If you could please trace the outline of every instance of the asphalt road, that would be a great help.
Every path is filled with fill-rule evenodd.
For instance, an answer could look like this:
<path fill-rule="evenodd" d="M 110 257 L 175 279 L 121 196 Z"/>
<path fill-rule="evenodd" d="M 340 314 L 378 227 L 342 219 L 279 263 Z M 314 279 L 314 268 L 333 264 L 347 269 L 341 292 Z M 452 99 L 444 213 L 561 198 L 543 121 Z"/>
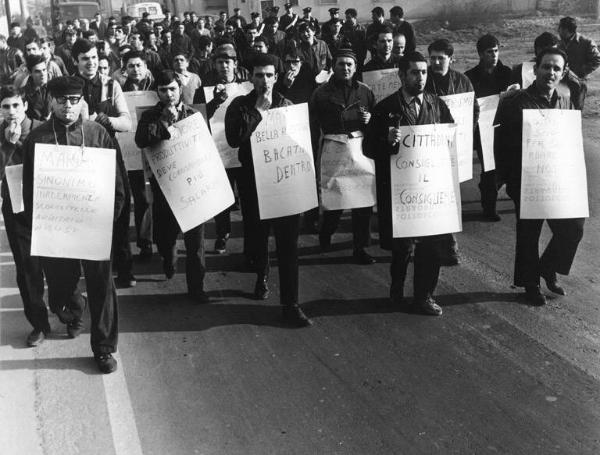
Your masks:
<path fill-rule="evenodd" d="M 315 326 L 304 329 L 289 329 L 279 323 L 277 268 L 273 267 L 273 296 L 263 303 L 250 299 L 255 277 L 239 270 L 241 247 L 239 213 L 227 255 L 208 254 L 206 286 L 212 299 L 209 305 L 197 305 L 186 299 L 182 260 L 174 280 L 165 281 L 157 255 L 150 264 L 136 264 L 137 288 L 119 291 L 120 322 L 119 371 L 107 377 L 99 374 L 91 357 L 88 330 L 77 340 L 67 340 L 63 326 L 52 317 L 53 336 L 37 349 L 25 348 L 24 340 L 30 329 L 22 313 L 10 251 L 3 231 L 0 244 L 0 447 L 1 455 L 136 454 L 176 455 L 349 454 L 600 454 L 600 266 L 598 237 L 600 230 L 600 122 L 598 117 L 586 117 L 584 124 L 591 215 L 571 275 L 561 280 L 569 293 L 565 298 L 549 295 L 549 304 L 539 309 L 526 305 L 512 285 L 515 219 L 512 205 L 504 195 L 499 205 L 502 220 L 499 224 L 480 221 L 476 180 L 462 184 L 464 225 L 459 237 L 461 266 L 443 269 L 437 293 L 445 314 L 440 318 L 409 314 L 387 303 L 390 257 L 375 244 L 369 250 L 378 260 L 372 267 L 352 264 L 350 222 L 346 216 L 330 253 L 320 254 L 316 235 L 301 236 L 300 297 Z M 213 225 L 208 230 L 207 249 L 212 249 Z"/>

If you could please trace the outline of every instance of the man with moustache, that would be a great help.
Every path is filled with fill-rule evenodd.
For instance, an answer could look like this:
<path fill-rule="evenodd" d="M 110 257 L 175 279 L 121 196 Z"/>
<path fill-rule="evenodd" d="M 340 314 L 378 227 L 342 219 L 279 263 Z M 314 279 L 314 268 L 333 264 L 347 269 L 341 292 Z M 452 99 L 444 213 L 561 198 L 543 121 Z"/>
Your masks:
<path fill-rule="evenodd" d="M 452 252 L 452 234 L 445 234 L 412 238 L 393 238 L 391 193 L 390 156 L 398 153 L 398 143 L 402 140 L 400 126 L 413 125 L 424 125 L 438 123 L 455 123 L 446 104 L 437 96 L 425 90 L 428 73 L 426 57 L 417 52 L 406 53 L 400 63 L 399 72 L 403 87 L 397 92 L 387 97 L 375 106 L 367 130 L 364 147 L 368 156 L 375 160 L 380 242 L 381 248 L 392 251 L 390 299 L 392 303 L 397 305 L 404 303 L 404 284 L 411 257 L 414 256 L 414 300 L 410 307 L 412 311 L 437 316 L 442 315 L 442 309 L 435 301 L 433 296 L 438 280 L 441 267 Z"/>

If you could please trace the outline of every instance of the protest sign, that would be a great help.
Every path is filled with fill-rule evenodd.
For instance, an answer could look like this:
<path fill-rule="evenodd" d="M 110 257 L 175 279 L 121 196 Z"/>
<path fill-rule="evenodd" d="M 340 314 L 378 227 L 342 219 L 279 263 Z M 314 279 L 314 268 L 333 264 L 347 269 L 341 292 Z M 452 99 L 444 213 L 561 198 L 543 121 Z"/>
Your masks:
<path fill-rule="evenodd" d="M 535 109 L 525 109 L 523 113 L 521 193 L 520 204 L 520 214 L 522 219 L 552 219 L 589 217 L 589 212 L 586 171 L 583 146 L 581 116 L 581 110 Z"/>
<path fill-rule="evenodd" d="M 186 232 L 210 219 L 234 203 L 234 196 L 224 167 L 206 124 L 200 113 L 196 113 L 169 127 L 171 139 L 163 141 L 154 146 L 144 149 L 148 163 L 182 231 Z"/>
<path fill-rule="evenodd" d="M 22 164 L 5 167 L 5 174 L 13 213 L 19 213 L 24 211 L 22 192 L 22 188 L 23 168 Z"/>
<path fill-rule="evenodd" d="M 458 167 L 459 182 L 463 182 L 471 179 L 473 174 L 473 134 L 474 126 L 473 122 L 474 116 L 474 92 L 455 94 L 440 97 L 447 105 L 457 126 L 457 141 Z"/>
<path fill-rule="evenodd" d="M 247 82 L 224 84 L 228 98 L 217 108 L 209 121 L 212 137 L 223 162 L 225 168 L 233 168 L 241 166 L 238 157 L 238 148 L 234 148 L 230 147 L 226 139 L 225 130 L 225 116 L 227 108 L 236 97 L 248 94 L 253 88 L 252 82 Z M 206 101 L 208 103 L 214 99 L 214 86 L 203 87 Z"/>
<path fill-rule="evenodd" d="M 263 118 L 251 136 L 252 155 L 256 181 L 260 218 L 265 219 L 287 216 L 304 212 L 317 206 L 318 203 L 307 103 L 273 109 L 263 112 Z"/>
<path fill-rule="evenodd" d="M 490 96 L 479 98 L 477 100 L 480 107 L 480 113 L 478 121 L 481 142 L 483 162 L 481 164 L 483 171 L 487 172 L 495 169 L 494 148 L 494 127 L 493 123 L 499 102 L 500 96 L 498 95 L 490 95 Z"/>
<path fill-rule="evenodd" d="M 366 72 L 362 74 L 363 82 L 374 92 L 376 104 L 383 99 L 400 89 L 402 84 L 399 75 L 398 68 L 391 68 Z"/>
<path fill-rule="evenodd" d="M 462 230 L 461 211 L 461 203 L 456 150 L 457 126 L 452 124 L 437 124 L 433 125 L 404 126 L 400 127 L 402 136 L 399 153 L 390 157 L 393 236 L 397 238 L 426 236 L 457 232 Z"/>
<path fill-rule="evenodd" d="M 529 61 L 527 62 L 523 62 L 521 71 L 522 87 L 520 88 L 524 89 L 528 88 L 535 80 L 534 68 L 535 62 Z"/>
<path fill-rule="evenodd" d="M 111 251 L 115 197 L 116 153 L 115 149 L 109 149 L 36 143 L 35 148 L 33 194 L 33 210 L 31 255 L 53 257 L 92 260 L 109 260 Z"/>
<path fill-rule="evenodd" d="M 143 169 L 141 151 L 135 143 L 135 133 L 137 129 L 137 124 L 142 112 L 157 104 L 159 100 L 156 91 L 132 91 L 123 93 L 127 104 L 132 123 L 131 131 L 123 132 L 117 132 L 115 136 L 119 144 L 125 165 L 127 171 Z"/>
<path fill-rule="evenodd" d="M 348 209 L 373 206 L 376 202 L 375 173 L 374 162 L 363 154 L 362 144 L 363 140 L 362 134 L 358 137 L 349 138 L 345 133 L 337 135 L 326 135 L 321 152 L 321 200 L 324 210 L 333 210 Z"/>

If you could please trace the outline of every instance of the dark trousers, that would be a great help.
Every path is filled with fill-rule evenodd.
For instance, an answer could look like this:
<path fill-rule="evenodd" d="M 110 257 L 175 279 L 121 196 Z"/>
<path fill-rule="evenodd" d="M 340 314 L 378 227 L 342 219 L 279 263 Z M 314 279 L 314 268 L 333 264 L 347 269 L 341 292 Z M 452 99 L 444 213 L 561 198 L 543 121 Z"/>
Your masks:
<path fill-rule="evenodd" d="M 231 233 L 231 217 L 230 215 L 233 205 L 232 205 L 214 217 L 215 222 L 216 236 L 218 238 L 224 238 Z M 235 190 L 235 184 L 238 178 L 241 168 L 230 168 L 226 170 L 227 176 L 231 186 L 233 192 Z M 244 235 L 244 239 L 246 238 Z M 245 228 L 244 231 L 245 234 Z"/>
<path fill-rule="evenodd" d="M 268 277 L 270 269 L 268 246 L 268 240 L 272 228 L 276 242 L 276 251 L 278 260 L 280 288 L 280 304 L 285 305 L 294 305 L 298 303 L 299 274 L 298 259 L 298 243 L 300 219 L 300 214 L 266 220 L 260 220 L 255 180 L 253 175 L 248 170 L 244 170 L 243 177 L 239 179 L 241 203 L 244 208 L 244 223 L 252 233 L 250 253 L 255 260 L 257 274 L 259 278 Z"/>
<path fill-rule="evenodd" d="M 43 299 L 44 291 L 44 278 L 41 264 L 39 258 L 30 256 L 31 244 L 31 231 L 22 212 L 14 215 L 10 199 L 6 193 L 2 205 L 2 211 L 6 232 L 15 263 L 17 284 L 23 303 L 25 316 L 35 330 L 49 332 L 49 326 L 47 309 Z"/>
<path fill-rule="evenodd" d="M 538 286 L 540 282 L 540 277 L 555 274 L 568 275 L 576 254 L 578 245 L 583 235 L 585 218 L 563 219 L 520 219 L 519 203 L 515 203 L 517 216 L 517 232 L 514 282 L 515 286 Z M 544 221 L 546 221 L 552 233 L 552 237 L 540 258 L 539 251 L 539 239 Z"/>
<path fill-rule="evenodd" d="M 154 200 L 152 205 L 153 229 L 154 241 L 164 262 L 173 264 L 177 261 L 176 246 L 176 240 L 181 231 L 178 223 L 155 179 L 151 178 L 151 184 Z M 183 235 L 186 252 L 186 279 L 188 292 L 192 293 L 203 290 L 203 282 L 206 270 L 205 263 L 204 234 L 204 225 L 200 225 L 188 231 Z"/>
<path fill-rule="evenodd" d="M 483 166 L 483 155 L 480 145 L 474 148 L 476 148 L 478 159 L 481 164 L 481 170 L 479 186 L 481 198 L 481 203 L 484 213 L 496 213 L 496 207 L 498 194 L 498 190 L 501 185 L 498 183 L 496 170 L 493 170 L 485 172 Z"/>
<path fill-rule="evenodd" d="M 371 216 L 373 211 L 372 207 L 351 209 L 352 219 L 352 226 L 354 250 L 359 250 L 368 246 L 370 242 L 370 224 Z M 331 210 L 323 212 L 323 219 L 320 233 L 323 235 L 330 236 L 337 230 L 343 210 Z"/>
<path fill-rule="evenodd" d="M 118 167 L 117 172 L 121 172 L 123 178 L 125 194 L 124 205 L 119 215 L 114 221 L 113 228 L 112 251 L 112 259 L 118 275 L 122 276 L 126 276 L 131 274 L 133 266 L 131 247 L 129 241 L 129 232 L 131 205 L 131 189 L 127 177 L 127 172 L 122 158 L 119 153 L 118 162 Z"/>
<path fill-rule="evenodd" d="M 433 294 L 437 285 L 440 271 L 441 263 L 439 242 L 433 239 L 424 238 L 420 238 L 418 242 L 413 239 L 394 239 L 392 245 L 392 260 L 390 268 L 392 284 L 391 282 L 390 295 L 393 297 L 400 297 L 404 296 L 404 284 L 410 259 L 414 254 L 414 274 L 413 283 L 415 300 L 422 300 Z"/>
<path fill-rule="evenodd" d="M 62 322 L 68 323 L 74 320 L 81 319 L 85 308 L 85 301 L 77 289 L 82 266 L 86 282 L 86 287 L 91 318 L 91 346 L 94 354 L 116 352 L 118 337 L 118 312 L 116 291 L 113 281 L 110 261 L 96 261 L 43 257 L 41 261 L 48 285 L 48 299 L 51 310 L 58 315 Z"/>
<path fill-rule="evenodd" d="M 151 206 L 148 200 L 145 183 L 144 174 L 143 170 L 136 170 L 127 172 L 133 198 L 134 210 L 134 220 L 136 232 L 136 243 L 139 249 L 152 246 L 152 213 Z"/>

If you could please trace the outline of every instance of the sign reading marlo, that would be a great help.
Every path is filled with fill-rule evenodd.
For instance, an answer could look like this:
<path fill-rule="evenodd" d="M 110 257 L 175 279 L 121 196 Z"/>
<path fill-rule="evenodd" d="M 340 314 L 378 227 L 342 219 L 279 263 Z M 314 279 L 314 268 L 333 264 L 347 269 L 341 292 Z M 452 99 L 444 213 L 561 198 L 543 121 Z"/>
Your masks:
<path fill-rule="evenodd" d="M 393 236 L 397 238 L 427 236 L 461 231 L 461 205 L 456 152 L 456 125 L 446 124 L 405 126 L 400 128 L 402 136 L 399 153 L 390 157 Z"/>
<path fill-rule="evenodd" d="M 31 255 L 91 260 L 109 260 L 112 241 L 115 194 L 116 151 L 112 149 L 81 147 L 39 143 L 35 145 L 32 234 Z"/>
<path fill-rule="evenodd" d="M 267 219 L 297 214 L 318 206 L 315 171 L 314 167 L 307 104 L 302 104 L 272 109 L 263 113 L 263 118 L 251 137 L 252 155 L 255 173 L 259 206 L 260 218 Z"/>
<path fill-rule="evenodd" d="M 224 167 L 204 119 L 199 112 L 169 127 L 171 138 L 144 150 L 151 169 L 182 231 L 185 232 L 203 223 L 234 203 L 234 197 Z"/>

